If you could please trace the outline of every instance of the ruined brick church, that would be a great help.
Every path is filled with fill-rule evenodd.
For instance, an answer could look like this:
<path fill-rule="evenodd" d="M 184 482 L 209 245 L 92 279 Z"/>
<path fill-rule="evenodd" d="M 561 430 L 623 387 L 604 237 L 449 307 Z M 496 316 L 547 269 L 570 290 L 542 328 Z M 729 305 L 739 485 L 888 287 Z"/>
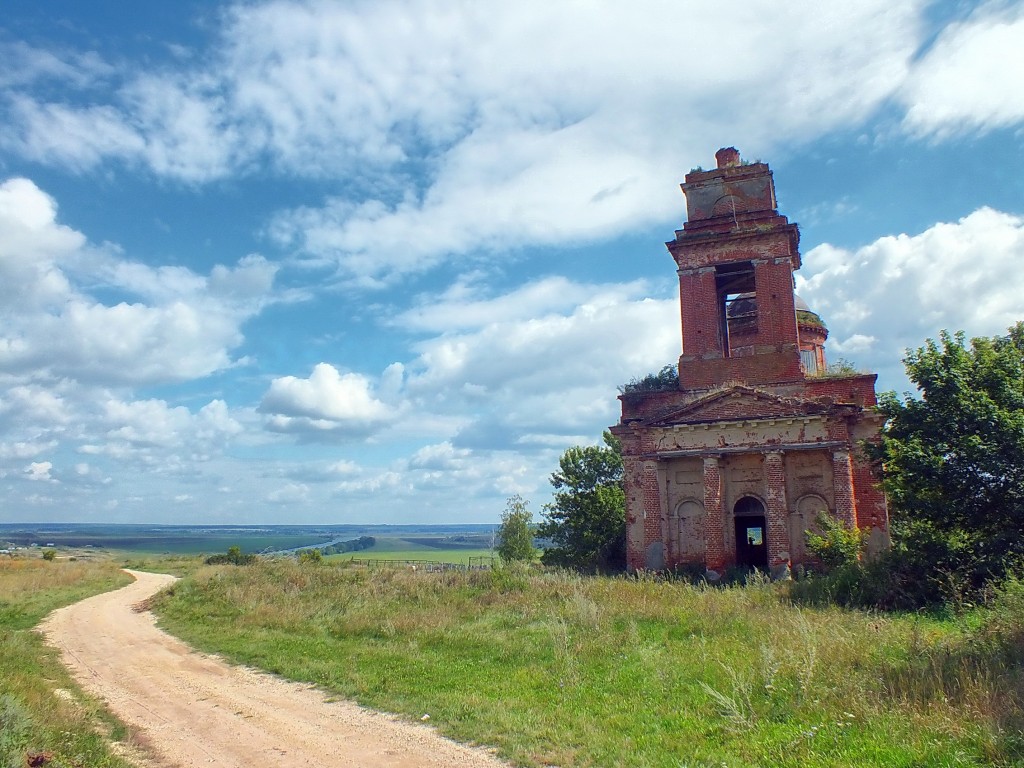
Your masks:
<path fill-rule="evenodd" d="M 825 368 L 824 345 L 828 332 L 820 318 L 794 293 L 794 272 L 801 267 L 798 226 L 777 212 L 773 175 L 766 163 L 743 163 L 734 147 L 717 152 L 717 169 L 687 173 L 682 188 L 687 202 L 687 222 L 667 246 L 677 265 L 680 285 L 682 340 L 678 389 L 665 391 L 630 388 L 620 396 L 623 415 L 612 431 L 621 441 L 625 472 L 628 568 L 657 570 L 701 566 L 717 574 L 734 565 L 764 568 L 777 577 L 807 560 L 804 531 L 813 529 L 819 512 L 827 511 L 849 525 L 872 530 L 872 546 L 884 546 L 888 523 L 885 499 L 857 450 L 859 442 L 877 436 L 882 418 L 874 411 L 876 374 L 831 375 Z"/>

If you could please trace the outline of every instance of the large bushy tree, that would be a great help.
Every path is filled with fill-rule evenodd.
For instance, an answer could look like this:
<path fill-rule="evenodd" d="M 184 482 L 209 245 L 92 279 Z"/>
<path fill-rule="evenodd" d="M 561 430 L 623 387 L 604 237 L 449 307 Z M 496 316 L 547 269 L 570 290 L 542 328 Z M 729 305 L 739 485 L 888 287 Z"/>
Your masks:
<path fill-rule="evenodd" d="M 869 448 L 878 466 L 889 501 L 894 548 L 891 558 L 898 572 L 902 568 L 908 588 L 918 591 L 919 602 L 950 598 L 950 591 L 971 595 L 1024 563 L 1024 323 L 1017 323 L 1006 336 L 972 339 L 968 346 L 962 333 L 941 333 L 938 341 L 928 339 L 923 347 L 909 352 L 904 361 L 909 377 L 919 388 L 918 395 L 887 393 L 880 396 L 880 409 L 889 418 L 878 445 Z"/>
<path fill-rule="evenodd" d="M 555 489 L 552 502 L 544 507 L 544 519 L 538 529 L 538 536 L 548 539 L 549 543 L 542 556 L 543 563 L 587 570 L 616 570 L 624 567 L 625 551 L 625 497 L 623 487 L 623 464 L 618 440 L 607 430 L 603 436 L 604 445 L 569 448 L 561 457 L 558 471 L 552 474 L 551 482 Z"/>
<path fill-rule="evenodd" d="M 528 507 L 528 502 L 517 494 L 507 498 L 506 507 L 501 516 L 501 524 L 498 531 L 499 543 L 497 547 L 497 553 L 504 563 L 519 561 L 532 561 L 535 555 L 535 550 L 533 545 L 532 514 Z"/>

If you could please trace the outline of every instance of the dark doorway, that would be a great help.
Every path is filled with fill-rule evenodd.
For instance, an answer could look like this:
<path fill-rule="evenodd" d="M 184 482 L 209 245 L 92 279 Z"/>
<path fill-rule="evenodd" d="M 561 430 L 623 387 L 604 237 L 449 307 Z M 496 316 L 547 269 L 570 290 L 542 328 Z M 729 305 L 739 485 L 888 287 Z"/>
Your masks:
<path fill-rule="evenodd" d="M 767 530 L 764 506 L 759 500 L 751 497 L 745 497 L 738 502 L 734 510 L 736 543 L 736 562 L 738 566 L 761 568 L 768 568 Z"/>

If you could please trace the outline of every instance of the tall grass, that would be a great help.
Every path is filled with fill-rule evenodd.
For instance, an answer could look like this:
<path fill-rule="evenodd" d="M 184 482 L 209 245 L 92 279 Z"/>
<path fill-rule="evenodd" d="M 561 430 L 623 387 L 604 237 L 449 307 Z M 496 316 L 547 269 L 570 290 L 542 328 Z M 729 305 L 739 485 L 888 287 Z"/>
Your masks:
<path fill-rule="evenodd" d="M 50 610 L 128 582 L 132 579 L 109 563 L 59 561 L 47 562 L 40 559 L 1 559 L 0 564 L 0 767 L 25 766 L 30 754 L 53 765 L 125 768 L 130 764 L 115 755 L 108 745 L 108 738 L 124 739 L 127 733 L 92 700 L 83 695 L 72 682 L 53 650 L 44 645 L 41 637 L 31 630 Z"/>
<path fill-rule="evenodd" d="M 300 565 L 276 560 L 245 568 L 213 567 L 200 569 L 157 603 L 163 625 L 207 650 L 299 680 L 308 681 L 367 705 L 417 718 L 425 714 L 445 733 L 461 740 L 494 745 L 506 757 L 522 765 L 603 766 L 847 766 L 851 765 L 930 766 L 1010 764 L 1024 755 L 1010 731 L 1019 724 L 1020 700 L 999 670 L 1009 663 L 1019 686 L 1021 663 L 1005 628 L 980 621 L 974 628 L 920 617 L 886 617 L 833 609 L 792 607 L 776 584 L 714 589 L 663 581 L 596 578 L 515 570 L 463 573 Z M 938 662 L 973 648 L 971 674 Z M 972 642 L 981 632 L 995 638 L 991 653 Z"/>

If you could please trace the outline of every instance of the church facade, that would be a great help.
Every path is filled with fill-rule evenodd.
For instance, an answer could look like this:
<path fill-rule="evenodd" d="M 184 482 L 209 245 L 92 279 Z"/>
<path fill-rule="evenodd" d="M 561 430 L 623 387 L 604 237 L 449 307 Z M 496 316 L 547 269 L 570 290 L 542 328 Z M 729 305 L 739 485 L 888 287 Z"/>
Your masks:
<path fill-rule="evenodd" d="M 623 415 L 612 431 L 621 441 L 625 473 L 628 569 L 660 570 L 699 566 L 719 574 L 731 566 L 760 567 L 778 577 L 808 560 L 804 531 L 814 528 L 819 512 L 826 511 L 851 526 L 871 530 L 871 547 L 886 546 L 888 521 L 885 499 L 857 450 L 860 443 L 877 437 L 882 420 L 875 410 L 875 374 L 832 374 L 826 369 L 824 347 L 828 332 L 823 322 L 794 292 L 794 272 L 801 267 L 798 227 L 777 211 L 773 176 L 766 163 L 744 163 L 733 147 L 717 152 L 717 169 L 688 173 L 682 186 L 687 205 L 687 222 L 667 246 L 678 267 L 681 309 L 682 354 L 678 362 L 679 389 L 628 388 L 620 397 Z"/>

